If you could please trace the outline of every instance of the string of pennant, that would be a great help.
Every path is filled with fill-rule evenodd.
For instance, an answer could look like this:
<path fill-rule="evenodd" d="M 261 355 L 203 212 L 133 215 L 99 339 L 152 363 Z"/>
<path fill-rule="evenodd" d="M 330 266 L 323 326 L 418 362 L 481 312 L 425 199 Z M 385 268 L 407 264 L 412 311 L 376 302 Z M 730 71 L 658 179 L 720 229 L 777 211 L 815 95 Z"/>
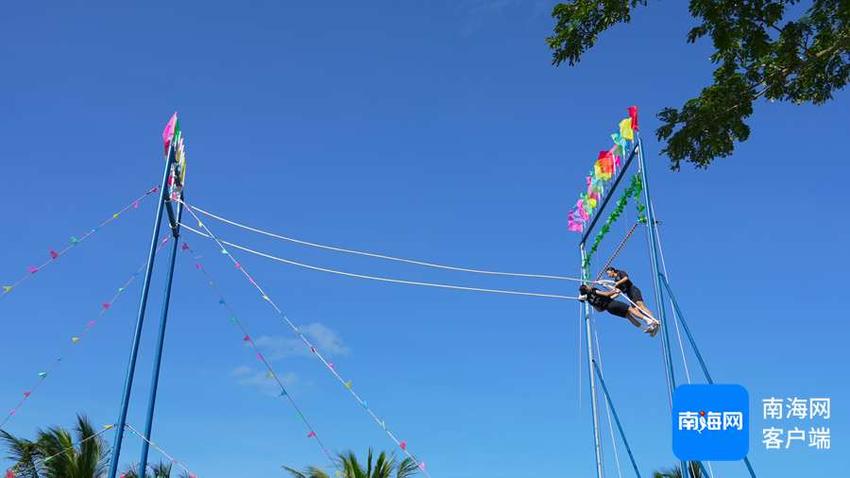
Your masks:
<path fill-rule="evenodd" d="M 145 442 L 151 447 L 164 456 L 172 465 L 176 465 L 183 470 L 188 478 L 198 478 L 198 475 L 192 472 L 185 463 L 177 459 L 154 442 L 148 439 L 131 425 L 126 423 L 125 428 Z M 119 478 L 126 478 L 123 473 Z"/>
<path fill-rule="evenodd" d="M 568 214 L 568 231 L 581 233 L 590 219 L 601 200 L 606 185 L 615 177 L 630 146 L 634 139 L 635 133 L 638 129 L 638 114 L 636 106 L 629 106 L 628 111 L 629 117 L 619 121 L 618 131 L 610 135 L 614 145 L 607 150 L 600 151 L 592 169 L 586 177 L 586 192 L 582 193 L 574 206 Z"/>
<path fill-rule="evenodd" d="M 329 373 L 344 387 L 355 400 L 405 455 L 413 461 L 421 472 L 430 478 L 425 462 L 415 457 L 409 449 L 406 441 L 401 439 L 389 428 L 384 419 L 380 418 L 362 397 L 355 391 L 352 380 L 343 378 L 333 363 L 326 359 L 319 349 L 310 341 L 279 307 L 245 268 L 225 247 L 220 240 L 200 219 L 190 206 L 183 204 L 198 223 L 198 227 L 204 230 L 209 237 L 216 243 L 222 255 L 226 256 L 258 292 L 263 300 L 269 304 L 276 313 L 289 327 L 295 335 L 324 366 Z"/>
<path fill-rule="evenodd" d="M 97 324 L 112 308 L 115 303 L 128 289 L 144 270 L 145 264 L 141 265 L 116 291 L 107 301 L 101 303 L 96 318 L 89 320 L 78 334 L 71 336 L 59 353 L 49 366 L 37 372 L 34 384 L 29 388 L 22 392 L 21 397 L 17 403 L 0 422 L 0 428 L 6 425 L 20 410 L 29 400 L 32 396 L 63 362 L 69 354 L 73 350 L 86 338 Z M 162 248 L 169 242 L 169 236 L 164 236 L 157 247 Z"/>
<path fill-rule="evenodd" d="M 313 426 L 282 382 L 279 375 L 274 369 L 268 359 L 264 356 L 255 343 L 250 333 L 233 308 L 226 299 L 210 274 L 200 261 L 201 257 L 185 242 L 181 245 L 181 250 L 191 255 L 195 262 L 193 267 L 203 275 L 209 287 L 218 298 L 218 303 L 225 309 L 230 321 L 241 333 L 242 340 L 254 353 L 256 358 L 266 370 L 266 377 L 276 383 L 280 390 L 279 397 L 288 400 L 307 429 L 307 437 L 315 440 L 331 464 L 337 462 L 326 447 Z"/>
<path fill-rule="evenodd" d="M 29 280 L 39 272 L 48 267 L 74 248 L 88 239 L 105 226 L 113 222 L 126 212 L 139 208 L 140 204 L 144 199 L 158 191 L 159 187 L 155 185 L 142 195 L 126 205 L 91 229 L 79 236 L 70 236 L 68 243 L 63 248 L 49 249 L 48 254 L 49 258 L 42 263 L 28 266 L 27 271 L 14 282 L 3 284 L 0 294 L 1 299 L 10 293 L 23 283 Z"/>

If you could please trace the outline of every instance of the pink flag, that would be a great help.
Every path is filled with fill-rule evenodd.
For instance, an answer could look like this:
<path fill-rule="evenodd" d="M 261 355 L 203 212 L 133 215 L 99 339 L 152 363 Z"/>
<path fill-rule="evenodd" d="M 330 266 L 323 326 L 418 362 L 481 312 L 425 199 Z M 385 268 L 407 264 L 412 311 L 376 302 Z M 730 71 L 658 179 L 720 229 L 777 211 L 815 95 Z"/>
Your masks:
<path fill-rule="evenodd" d="M 176 126 L 177 120 L 177 113 L 175 112 L 169 120 L 164 129 L 162 133 L 162 137 L 164 145 L 164 150 L 165 154 L 167 154 L 171 142 L 173 138 Z"/>
<path fill-rule="evenodd" d="M 245 335 L 243 338 L 243 341 L 247 342 L 251 342 L 251 339 L 249 335 Z"/>
<path fill-rule="evenodd" d="M 25 391 L 23 394 L 25 398 L 29 398 L 31 394 L 31 391 Z"/>
<path fill-rule="evenodd" d="M 49 252 L 51 259 L 56 259 L 60 256 L 59 255 L 55 250 L 51 249 Z"/>
<path fill-rule="evenodd" d="M 188 251 L 190 249 L 187 243 L 184 242 L 181 247 L 182 250 L 184 251 Z"/>
<path fill-rule="evenodd" d="M 402 450 L 406 450 L 407 446 L 406 442 L 405 441 L 401 441 L 399 445 Z"/>
<path fill-rule="evenodd" d="M 241 269 L 241 266 L 239 262 L 236 262 L 234 265 L 236 269 Z"/>
<path fill-rule="evenodd" d="M 200 263 L 196 263 L 195 265 L 196 269 L 200 270 L 202 269 L 202 265 Z"/>
<path fill-rule="evenodd" d="M 572 220 L 568 220 L 568 230 L 572 232 L 583 232 L 583 224 L 577 221 Z"/>
<path fill-rule="evenodd" d="M 15 473 L 12 469 L 8 469 L 6 473 L 5 478 L 16 478 L 16 474 Z"/>
<path fill-rule="evenodd" d="M 91 328 L 92 328 L 96 325 L 96 321 L 92 320 L 88 322 L 87 321 L 86 327 L 90 329 Z"/>
<path fill-rule="evenodd" d="M 133 202 L 133 207 L 134 209 L 138 209 L 140 204 L 138 200 L 137 200 Z"/>
<path fill-rule="evenodd" d="M 102 305 L 102 309 L 104 310 L 108 310 L 111 306 L 111 304 L 109 303 L 103 303 Z"/>
<path fill-rule="evenodd" d="M 39 268 L 35 266 L 30 266 L 28 267 L 28 271 L 30 274 L 34 274 L 37 273 L 39 270 Z"/>
<path fill-rule="evenodd" d="M 631 128 L 636 131 L 639 129 L 638 124 L 638 111 L 637 106 L 630 106 L 628 109 L 628 113 L 631 120 Z"/>
<path fill-rule="evenodd" d="M 308 438 L 311 438 L 316 437 L 316 433 L 315 432 L 311 430 L 307 435 Z"/>
<path fill-rule="evenodd" d="M 426 468 L 426 465 L 424 461 L 422 462 L 420 462 L 418 466 L 420 470 L 424 472 Z"/>

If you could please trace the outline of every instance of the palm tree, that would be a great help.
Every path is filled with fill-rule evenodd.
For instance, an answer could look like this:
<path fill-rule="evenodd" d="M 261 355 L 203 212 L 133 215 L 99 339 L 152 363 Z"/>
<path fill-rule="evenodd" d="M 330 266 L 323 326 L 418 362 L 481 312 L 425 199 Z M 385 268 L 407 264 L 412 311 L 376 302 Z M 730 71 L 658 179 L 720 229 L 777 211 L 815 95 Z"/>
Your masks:
<path fill-rule="evenodd" d="M 338 470 L 336 475 L 342 478 L 409 478 L 416 474 L 418 470 L 417 463 L 409 457 L 397 462 L 396 458 L 382 451 L 373 464 L 373 451 L 369 448 L 365 470 L 352 451 L 338 455 Z M 295 478 L 329 478 L 328 474 L 319 468 L 312 466 L 300 471 L 290 467 L 282 467 Z"/>
<path fill-rule="evenodd" d="M 683 478 L 682 471 L 678 466 L 671 469 L 659 471 L 657 471 L 653 474 L 653 478 Z M 688 469 L 689 471 L 688 478 L 702 478 L 703 476 L 702 471 L 698 462 L 688 462 Z"/>
<path fill-rule="evenodd" d="M 161 462 L 147 466 L 146 478 L 171 478 L 172 467 L 171 463 Z M 138 478 L 138 465 L 134 465 L 127 468 L 120 476 L 123 478 Z M 187 472 L 183 471 L 179 476 L 179 478 L 186 478 L 189 476 Z"/>
<path fill-rule="evenodd" d="M 45 430 L 38 430 L 34 441 L 14 436 L 5 431 L 0 431 L 0 439 L 5 445 L 8 453 L 7 458 L 15 462 L 15 476 L 23 478 L 101 478 L 105 472 L 106 458 L 106 445 L 88 419 L 82 415 L 78 415 L 74 434 L 61 427 L 51 427 Z"/>

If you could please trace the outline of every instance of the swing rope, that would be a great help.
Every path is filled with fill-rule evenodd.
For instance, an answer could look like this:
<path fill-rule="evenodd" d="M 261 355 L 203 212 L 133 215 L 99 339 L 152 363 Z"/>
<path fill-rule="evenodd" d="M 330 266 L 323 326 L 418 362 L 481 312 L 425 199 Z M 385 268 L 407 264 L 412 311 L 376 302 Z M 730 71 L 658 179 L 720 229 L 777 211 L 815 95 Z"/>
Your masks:
<path fill-rule="evenodd" d="M 621 241 L 611 256 L 600 270 L 596 277 L 595 281 L 598 282 L 601 278 L 605 270 L 609 267 L 622 251 L 625 245 L 630 238 L 633 234 L 640 223 L 636 222 L 627 233 Z"/>

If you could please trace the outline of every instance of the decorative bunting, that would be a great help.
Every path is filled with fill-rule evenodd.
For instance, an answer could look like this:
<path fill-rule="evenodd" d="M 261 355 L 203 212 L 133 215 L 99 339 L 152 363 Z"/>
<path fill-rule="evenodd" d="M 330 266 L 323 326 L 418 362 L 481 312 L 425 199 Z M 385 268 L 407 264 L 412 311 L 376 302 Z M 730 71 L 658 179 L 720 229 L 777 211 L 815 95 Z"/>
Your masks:
<path fill-rule="evenodd" d="M 316 438 L 316 442 L 328 459 L 333 462 L 335 458 L 316 435 L 313 427 L 279 379 L 272 366 L 259 350 L 245 327 L 239 319 L 237 315 L 230 305 L 224 299 L 224 297 L 209 273 L 197 262 L 196 270 L 200 271 L 205 277 L 207 284 L 210 288 L 219 298 L 220 302 L 225 308 L 228 314 L 228 319 L 241 331 L 243 343 L 251 347 L 255 354 L 255 356 L 261 363 L 266 370 L 265 375 L 267 379 L 275 381 L 280 388 L 279 397 L 285 397 L 290 403 L 296 411 L 310 433 L 307 438 Z M 194 254 L 189 245 L 185 241 L 181 250 L 193 254 L 194 260 L 199 260 L 200 256 Z"/>
<path fill-rule="evenodd" d="M 586 178 L 586 191 L 580 195 L 580 199 L 567 215 L 567 229 L 571 232 L 582 233 L 590 219 L 603 197 L 605 186 L 617 175 L 618 169 L 622 167 L 624 157 L 629 150 L 629 142 L 635 140 L 634 132 L 637 128 L 637 107 L 629 107 L 629 118 L 623 119 L 618 125 L 618 131 L 610 135 L 614 144 L 610 149 L 600 151 L 591 171 Z"/>
<path fill-rule="evenodd" d="M 402 450 L 406 450 L 407 449 L 407 445 L 405 441 L 401 441 L 399 444 L 399 446 Z"/>
<path fill-rule="evenodd" d="M 153 187 L 143 195 L 119 210 L 119 213 L 114 214 L 86 233 L 79 237 L 75 236 L 70 236 L 68 245 L 60 250 L 52 249 L 49 250 L 49 259 L 40 264 L 27 266 L 27 272 L 16 281 L 3 286 L 3 292 L 2 297 L 6 295 L 19 285 L 30 279 L 39 272 L 62 257 L 71 249 L 88 239 L 100 229 L 104 226 L 112 222 L 116 219 L 118 214 L 123 212 L 133 207 L 133 205 L 150 195 L 158 191 L 158 187 Z"/>
<path fill-rule="evenodd" d="M 328 361 L 316 348 L 310 341 L 266 293 L 245 268 L 240 266 L 239 270 L 242 274 L 256 289 L 265 301 L 269 303 L 279 317 L 287 324 L 300 341 L 306 345 L 313 355 L 317 357 L 334 377 L 348 389 L 353 398 L 357 401 L 384 431 L 392 441 L 398 443 L 394 433 L 387 428 L 383 422 L 353 388 L 352 380 L 346 380 L 337 372 L 335 368 L 330 366 Z M 206 226 L 201 226 L 209 238 L 215 242 L 220 249 L 234 265 L 240 262 L 225 249 L 224 245 L 218 237 Z M 406 450 L 406 444 L 403 449 L 407 458 L 411 459 L 418 466 L 420 462 L 413 454 Z M 200 219 L 189 205 L 182 203 L 187 211 L 200 223 Z M 424 472 L 426 476 L 430 477 L 428 473 Z"/>
<path fill-rule="evenodd" d="M 11 409 L 7 415 L 0 423 L 0 429 L 11 419 L 41 385 L 64 360 L 69 351 L 77 345 L 82 339 L 96 324 L 96 320 L 88 320 L 81 334 L 71 336 L 63 349 L 56 357 L 49 367 L 37 373 L 37 380 L 24 394 L 15 407 Z M 124 283 L 112 297 L 107 301 L 101 304 L 100 312 L 99 316 L 103 316 L 136 278 L 140 271 L 144 270 L 145 264 L 142 264 Z M 162 242 L 159 248 L 163 247 Z M 168 240 L 168 235 L 164 237 Z"/>

